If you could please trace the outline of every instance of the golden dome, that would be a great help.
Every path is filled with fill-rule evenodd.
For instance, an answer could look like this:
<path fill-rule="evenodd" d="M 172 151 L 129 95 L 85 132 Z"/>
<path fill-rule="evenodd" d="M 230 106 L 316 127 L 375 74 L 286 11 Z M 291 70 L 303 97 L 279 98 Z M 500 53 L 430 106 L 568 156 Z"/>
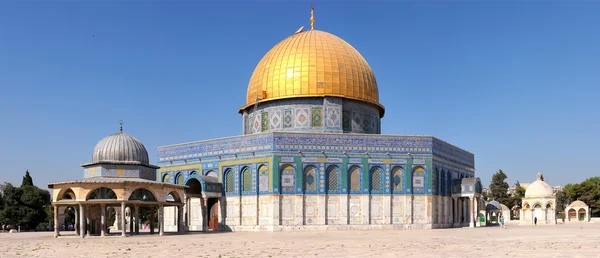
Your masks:
<path fill-rule="evenodd" d="M 260 60 L 251 77 L 248 87 L 246 105 L 240 108 L 240 112 L 255 103 L 259 98 L 259 102 L 271 100 L 304 97 L 317 97 L 334 96 L 363 101 L 374 104 L 379 108 L 382 117 L 385 109 L 379 102 L 379 96 L 377 84 L 374 74 L 367 62 L 357 50 L 340 38 L 327 32 L 316 30 L 310 30 L 297 33 L 283 40 L 276 45 Z"/>

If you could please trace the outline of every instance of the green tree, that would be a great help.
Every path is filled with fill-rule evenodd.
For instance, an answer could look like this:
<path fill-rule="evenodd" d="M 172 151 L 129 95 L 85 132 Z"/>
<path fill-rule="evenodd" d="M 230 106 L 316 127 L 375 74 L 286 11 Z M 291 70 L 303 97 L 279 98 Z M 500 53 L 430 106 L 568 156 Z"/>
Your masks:
<path fill-rule="evenodd" d="M 511 204 L 511 199 L 509 198 L 507 193 L 509 186 L 505 181 L 507 177 L 503 172 L 501 169 L 492 176 L 492 180 L 490 186 L 491 193 L 493 200 L 498 201 L 498 202 L 508 206 Z"/>
<path fill-rule="evenodd" d="M 600 177 L 591 177 L 579 184 L 569 184 L 565 186 L 564 190 L 566 194 L 568 202 L 578 200 L 585 202 L 590 208 L 593 217 L 600 216 Z"/>
<path fill-rule="evenodd" d="M 27 169 L 25 176 L 23 178 L 22 182 L 21 187 L 26 186 L 33 186 L 33 182 L 32 178 L 29 173 Z"/>
<path fill-rule="evenodd" d="M 5 184 L 3 187 L 3 206 L 0 210 L 0 223 L 20 227 L 25 230 L 30 229 L 34 229 L 48 218 L 48 208 L 51 207 L 50 202 L 50 193 L 46 190 L 40 189 L 33 185 L 29 185 L 29 182 L 32 182 L 31 178 L 28 173 L 24 178 L 22 187 L 16 187 L 9 183 Z"/>
<path fill-rule="evenodd" d="M 520 199 L 522 199 L 525 195 L 525 191 L 527 190 L 521 186 L 519 181 L 517 181 L 515 185 L 515 191 L 514 196 Z"/>
<path fill-rule="evenodd" d="M 567 195 L 566 194 L 564 191 L 557 191 L 556 196 L 556 207 L 555 214 L 557 215 L 556 217 L 564 220 L 565 219 L 565 215 L 564 211 L 567 205 L 569 204 Z"/>

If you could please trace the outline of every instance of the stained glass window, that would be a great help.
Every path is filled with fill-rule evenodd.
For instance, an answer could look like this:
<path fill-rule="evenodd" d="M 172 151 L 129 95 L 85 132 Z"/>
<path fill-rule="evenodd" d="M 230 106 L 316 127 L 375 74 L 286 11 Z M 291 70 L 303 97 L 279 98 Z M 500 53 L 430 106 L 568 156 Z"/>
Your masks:
<path fill-rule="evenodd" d="M 374 167 L 371 169 L 370 178 L 370 190 L 373 191 L 380 191 L 381 189 L 381 168 L 379 167 Z"/>
<path fill-rule="evenodd" d="M 247 168 L 245 168 L 242 173 L 243 182 L 243 186 L 242 191 L 245 192 L 251 192 L 252 181 L 251 174 L 250 170 Z"/>
<path fill-rule="evenodd" d="M 350 182 L 350 191 L 360 191 L 360 170 L 358 167 L 354 166 L 350 168 L 349 176 Z"/>
<path fill-rule="evenodd" d="M 169 174 L 164 174 L 162 182 L 169 183 L 170 183 L 170 181 L 171 179 Z"/>
<path fill-rule="evenodd" d="M 290 165 L 286 165 L 282 167 L 281 172 L 281 187 L 283 192 L 295 192 L 295 168 Z"/>
<path fill-rule="evenodd" d="M 234 175 L 230 168 L 225 172 L 225 191 L 228 192 L 234 192 Z"/>
<path fill-rule="evenodd" d="M 317 178 L 316 177 L 316 171 L 315 167 L 311 166 L 307 166 L 305 170 L 305 176 L 304 180 L 305 184 L 305 191 L 315 191 L 317 190 L 316 185 Z"/>
<path fill-rule="evenodd" d="M 401 167 L 394 167 L 392 171 L 392 180 L 393 190 L 398 191 L 402 191 L 403 189 L 403 184 L 402 186 L 403 178 L 403 171 Z"/>
<path fill-rule="evenodd" d="M 327 191 L 339 191 L 339 168 L 336 166 L 331 166 L 328 168 L 327 175 Z"/>
<path fill-rule="evenodd" d="M 182 174 L 180 172 L 177 176 L 177 180 L 176 181 L 178 185 L 183 185 L 184 181 L 184 178 Z"/>

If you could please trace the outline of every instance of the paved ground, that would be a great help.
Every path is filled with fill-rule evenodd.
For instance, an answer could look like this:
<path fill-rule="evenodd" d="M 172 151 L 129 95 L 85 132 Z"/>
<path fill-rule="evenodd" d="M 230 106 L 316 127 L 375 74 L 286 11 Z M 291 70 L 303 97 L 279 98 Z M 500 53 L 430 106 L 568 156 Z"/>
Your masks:
<path fill-rule="evenodd" d="M 125 238 L 117 237 L 94 237 L 82 239 L 70 235 L 55 239 L 51 232 L 31 233 L 0 234 L 0 257 L 183 257 L 401 257 L 572 257 L 600 257 L 600 224 L 586 223 L 584 224 L 563 224 L 552 226 L 524 226 L 510 225 L 506 230 L 496 227 L 451 229 L 394 231 L 388 230 L 356 231 L 282 232 L 246 232 L 173 235 L 160 237 L 155 235 L 143 235 Z"/>

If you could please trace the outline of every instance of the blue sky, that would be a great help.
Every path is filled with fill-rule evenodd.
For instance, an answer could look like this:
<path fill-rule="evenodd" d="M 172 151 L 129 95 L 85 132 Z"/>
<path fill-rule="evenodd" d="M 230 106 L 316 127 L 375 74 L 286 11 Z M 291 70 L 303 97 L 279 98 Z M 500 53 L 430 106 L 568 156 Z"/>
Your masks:
<path fill-rule="evenodd" d="M 124 131 L 141 140 L 149 151 L 151 162 L 157 163 L 156 148 L 162 145 L 239 135 L 242 128 L 237 109 L 244 104 L 247 84 L 256 64 L 270 48 L 302 26 L 309 27 L 310 1 L 213 2 L 203 1 L 44 1 L 18 2 L 4 1 L 0 8 L 0 180 L 19 184 L 26 169 L 30 171 L 36 184 L 44 187 L 48 182 L 82 178 L 83 172 L 79 165 L 90 161 L 93 148 L 102 137 L 118 131 L 118 120 L 125 120 Z M 507 174 L 509 183 L 533 181 L 539 170 L 553 186 L 579 182 L 600 172 L 593 164 L 598 158 L 600 112 L 600 1 L 372 1 L 366 2 L 316 1 L 316 28 L 338 35 L 360 51 L 374 70 L 386 114 L 382 122 L 382 133 L 432 135 L 474 152 L 476 159 L 476 173 L 487 187 L 494 172 L 501 168 Z"/>

